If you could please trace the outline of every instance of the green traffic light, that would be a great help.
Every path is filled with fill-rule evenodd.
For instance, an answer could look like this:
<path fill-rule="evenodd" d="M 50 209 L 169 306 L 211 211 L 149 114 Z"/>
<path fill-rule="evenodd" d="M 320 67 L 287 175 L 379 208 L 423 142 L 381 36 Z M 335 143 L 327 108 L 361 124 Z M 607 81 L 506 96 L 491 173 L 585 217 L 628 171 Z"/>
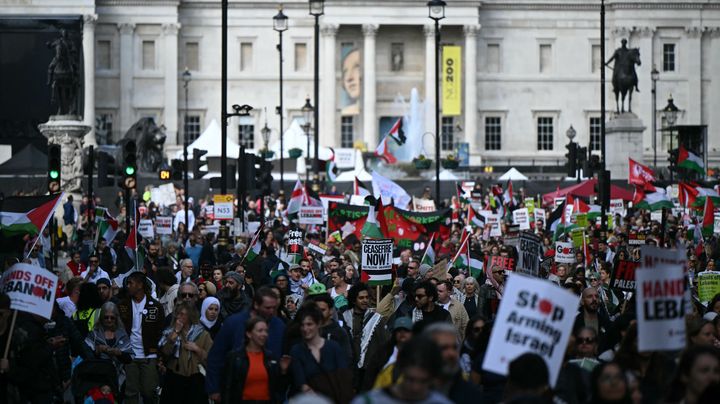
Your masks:
<path fill-rule="evenodd" d="M 127 166 L 125 169 L 126 176 L 127 175 L 134 175 L 135 173 L 135 168 L 131 166 Z"/>
<path fill-rule="evenodd" d="M 49 173 L 50 178 L 53 179 L 58 179 L 60 175 L 59 171 L 55 170 L 50 170 Z"/>

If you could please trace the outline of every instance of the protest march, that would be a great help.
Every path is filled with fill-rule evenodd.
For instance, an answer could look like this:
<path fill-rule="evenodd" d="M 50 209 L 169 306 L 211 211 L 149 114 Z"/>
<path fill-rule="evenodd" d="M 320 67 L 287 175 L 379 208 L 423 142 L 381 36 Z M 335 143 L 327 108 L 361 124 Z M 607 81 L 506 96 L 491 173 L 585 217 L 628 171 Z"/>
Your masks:
<path fill-rule="evenodd" d="M 604 210 L 593 187 L 572 186 L 533 196 L 520 183 L 486 181 L 458 181 L 453 192 L 433 201 L 427 188 L 423 195 L 410 195 L 402 186 L 374 171 L 369 185 L 355 178 L 351 192 L 343 194 L 329 183 L 326 190 L 311 188 L 298 179 L 290 196 L 281 191 L 267 196 L 193 195 L 184 209 L 184 190 L 171 186 L 132 195 L 133 209 L 126 211 L 124 202 L 83 196 L 80 202 L 65 194 L 5 197 L 0 208 L 3 270 L 0 280 L 0 393 L 5 403 L 209 403 L 374 403 L 717 403 L 720 396 L 720 256 L 717 188 L 705 188 L 690 182 L 661 183 L 651 169 L 634 162 L 631 174 L 632 198 L 612 197 Z"/>

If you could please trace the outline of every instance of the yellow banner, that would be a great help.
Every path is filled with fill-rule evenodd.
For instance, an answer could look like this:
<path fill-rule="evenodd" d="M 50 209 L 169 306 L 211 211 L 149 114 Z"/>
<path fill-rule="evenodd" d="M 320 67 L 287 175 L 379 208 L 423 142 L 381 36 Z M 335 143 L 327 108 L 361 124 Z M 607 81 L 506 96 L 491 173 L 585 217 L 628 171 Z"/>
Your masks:
<path fill-rule="evenodd" d="M 444 46 L 442 54 L 443 55 L 442 66 L 442 106 L 443 115 L 448 116 L 460 116 L 462 107 L 461 76 L 462 65 L 461 62 L 461 46 Z"/>

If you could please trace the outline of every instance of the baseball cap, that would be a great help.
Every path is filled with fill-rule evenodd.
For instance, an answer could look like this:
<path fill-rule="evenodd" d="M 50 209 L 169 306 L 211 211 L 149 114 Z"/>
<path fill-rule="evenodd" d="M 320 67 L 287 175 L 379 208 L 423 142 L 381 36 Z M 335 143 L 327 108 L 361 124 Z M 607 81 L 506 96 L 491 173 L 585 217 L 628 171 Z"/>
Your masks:
<path fill-rule="evenodd" d="M 308 295 L 317 295 L 322 294 L 327 292 L 325 285 L 321 283 L 313 283 L 308 289 Z"/>
<path fill-rule="evenodd" d="M 393 324 L 392 331 L 395 331 L 399 329 L 405 329 L 409 331 L 411 331 L 413 327 L 413 325 L 412 320 L 408 317 L 399 317 L 397 318 L 396 318 Z"/>

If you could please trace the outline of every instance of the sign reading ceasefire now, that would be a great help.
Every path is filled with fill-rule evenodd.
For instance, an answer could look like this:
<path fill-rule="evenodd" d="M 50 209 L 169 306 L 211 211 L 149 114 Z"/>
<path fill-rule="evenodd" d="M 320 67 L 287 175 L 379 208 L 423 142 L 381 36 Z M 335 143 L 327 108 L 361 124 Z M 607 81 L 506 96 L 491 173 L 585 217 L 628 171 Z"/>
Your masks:
<path fill-rule="evenodd" d="M 442 52 L 442 94 L 443 98 L 442 103 L 443 111 L 443 115 L 448 116 L 459 116 L 461 113 L 462 103 L 461 99 L 462 95 L 461 88 L 461 72 L 462 68 L 461 59 L 461 47 L 457 46 L 444 46 Z"/>

